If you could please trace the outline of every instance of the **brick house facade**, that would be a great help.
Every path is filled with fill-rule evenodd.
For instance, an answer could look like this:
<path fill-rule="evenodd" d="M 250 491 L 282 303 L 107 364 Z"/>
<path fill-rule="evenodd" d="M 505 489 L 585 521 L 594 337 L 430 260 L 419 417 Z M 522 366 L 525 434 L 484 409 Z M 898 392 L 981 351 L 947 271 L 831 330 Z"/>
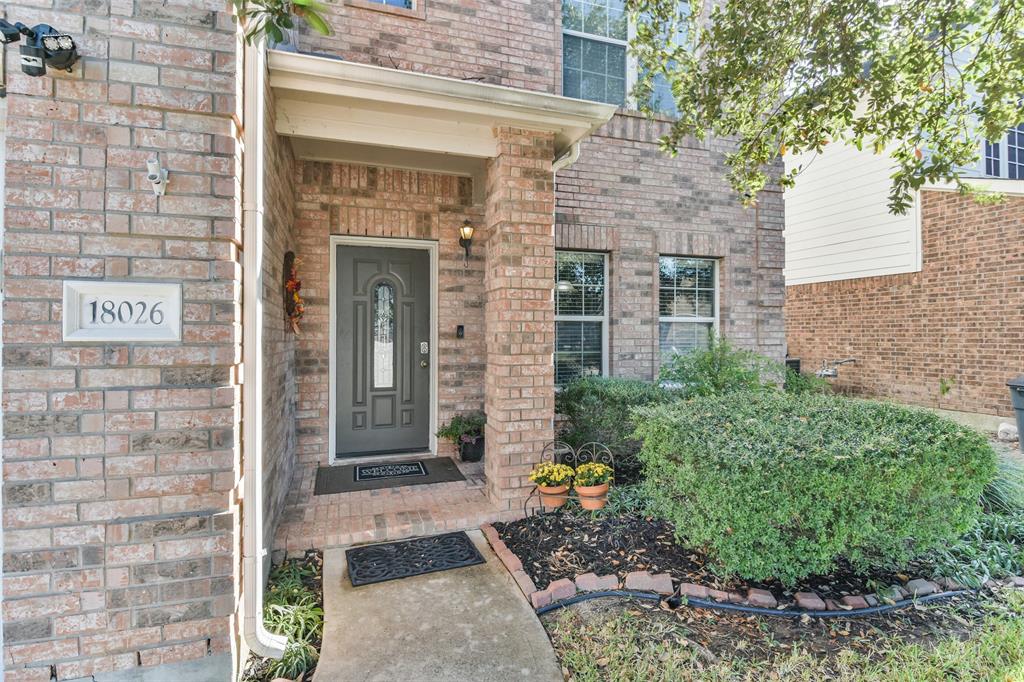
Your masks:
<path fill-rule="evenodd" d="M 1007 418 L 1013 414 L 1005 381 L 1022 373 L 1024 357 L 1024 258 L 1020 246 L 1024 237 L 1024 197 L 1009 192 L 1002 204 L 984 205 L 952 191 L 925 191 L 920 192 L 922 267 L 916 272 L 788 286 L 785 304 L 789 353 L 814 369 L 825 359 L 856 358 L 856 364 L 842 367 L 835 383 L 840 390 L 858 395 L 881 396 L 913 404 L 961 412 Z"/>
<path fill-rule="evenodd" d="M 690 143 L 674 159 L 661 154 L 656 141 L 669 124 L 622 109 L 611 108 L 563 99 L 560 3 L 417 1 L 412 12 L 364 0 L 329 5 L 334 36 L 299 36 L 300 51 L 343 57 L 347 62 L 276 53 L 265 71 L 239 41 L 224 2 L 114 3 L 108 5 L 41 8 L 37 4 L 7 4 L 7 17 L 30 25 L 44 21 L 74 35 L 84 58 L 72 71 L 33 79 L 16 72 L 16 52 L 9 48 L 6 117 L 3 340 L 4 480 L 4 663 L 8 680 L 60 680 L 208 656 L 237 669 L 259 602 L 252 593 L 262 582 L 261 549 L 287 551 L 451 529 L 521 514 L 529 469 L 553 435 L 556 261 L 560 250 L 604 254 L 607 330 L 601 349 L 608 375 L 654 378 L 660 360 L 659 280 L 659 256 L 713 261 L 715 326 L 738 343 L 779 359 L 783 355 L 782 194 L 767 190 L 756 209 L 743 209 L 724 179 L 725 142 Z M 488 414 L 482 488 L 450 491 L 429 504 L 429 490 L 397 514 L 311 497 L 314 469 L 332 461 L 331 237 L 419 240 L 437 253 L 432 424 L 476 408 Z M 183 299 L 180 343 L 71 343 L 62 339 L 62 281 L 66 279 L 180 283 Z M 297 337 L 284 319 L 281 291 L 283 255 L 292 250 L 299 257 L 307 310 Z M 434 129 L 384 145 L 373 126 L 392 120 L 417 124 L 423 111 Z M 318 106 L 335 118 L 339 91 L 359 118 L 316 138 Z M 145 177 L 147 160 L 156 156 L 171 173 L 166 196 L 155 197 Z M 458 227 L 468 220 L 477 228 L 469 255 L 458 245 Z M 260 177 L 244 171 L 260 153 Z M 448 443 L 436 443 L 434 454 L 455 454 Z M 262 115 L 243 103 L 259 101 Z"/>

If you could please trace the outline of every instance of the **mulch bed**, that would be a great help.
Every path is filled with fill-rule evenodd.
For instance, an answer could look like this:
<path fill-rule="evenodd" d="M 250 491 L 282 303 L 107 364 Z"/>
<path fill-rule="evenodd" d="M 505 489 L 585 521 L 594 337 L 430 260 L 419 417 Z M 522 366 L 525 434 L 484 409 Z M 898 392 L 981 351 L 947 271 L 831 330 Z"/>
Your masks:
<path fill-rule="evenodd" d="M 542 589 L 555 580 L 589 572 L 601 575 L 616 574 L 621 580 L 632 570 L 671 574 L 674 579 L 724 590 L 741 590 L 746 587 L 768 589 L 778 596 L 788 597 L 798 591 L 814 591 L 824 598 L 838 599 L 848 594 L 870 594 L 883 587 L 906 582 L 910 578 L 929 577 L 923 566 L 907 566 L 908 574 L 878 570 L 861 574 L 844 565 L 831 574 L 808 577 L 793 588 L 786 588 L 777 582 L 722 580 L 713 574 L 704 555 L 675 543 L 672 524 L 657 519 L 631 515 L 615 517 L 594 517 L 588 513 L 561 511 L 527 517 L 514 522 L 493 524 L 509 549 L 522 560 L 524 569 L 538 587 Z"/>

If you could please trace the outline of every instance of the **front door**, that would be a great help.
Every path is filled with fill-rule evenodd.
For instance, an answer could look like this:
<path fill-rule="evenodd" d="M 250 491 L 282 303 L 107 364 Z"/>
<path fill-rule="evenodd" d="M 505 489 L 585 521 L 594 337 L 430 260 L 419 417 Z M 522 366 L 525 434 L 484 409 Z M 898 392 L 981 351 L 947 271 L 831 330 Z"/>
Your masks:
<path fill-rule="evenodd" d="M 339 245 L 336 252 L 337 318 L 336 449 L 338 457 L 425 451 L 429 448 L 430 387 L 430 262 L 428 250 Z"/>

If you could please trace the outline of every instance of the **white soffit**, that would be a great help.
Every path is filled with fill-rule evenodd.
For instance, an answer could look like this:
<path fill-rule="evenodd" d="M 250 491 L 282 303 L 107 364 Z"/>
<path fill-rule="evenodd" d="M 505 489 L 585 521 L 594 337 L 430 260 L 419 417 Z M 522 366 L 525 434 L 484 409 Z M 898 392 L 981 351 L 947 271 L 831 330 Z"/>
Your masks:
<path fill-rule="evenodd" d="M 616 112 L 616 106 L 548 94 L 288 52 L 270 51 L 268 57 L 270 87 L 274 90 L 276 129 L 280 135 L 484 158 L 496 156 L 495 127 L 508 126 L 555 133 L 556 158 L 607 121 Z"/>

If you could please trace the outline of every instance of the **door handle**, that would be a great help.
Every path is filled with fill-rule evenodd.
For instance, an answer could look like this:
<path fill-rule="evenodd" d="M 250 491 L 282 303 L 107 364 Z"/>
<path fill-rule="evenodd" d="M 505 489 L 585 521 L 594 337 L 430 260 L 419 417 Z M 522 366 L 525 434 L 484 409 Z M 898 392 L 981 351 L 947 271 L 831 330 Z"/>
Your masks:
<path fill-rule="evenodd" d="M 429 366 L 429 362 L 425 359 L 420 361 L 420 365 L 422 368 L 426 368 Z"/>

